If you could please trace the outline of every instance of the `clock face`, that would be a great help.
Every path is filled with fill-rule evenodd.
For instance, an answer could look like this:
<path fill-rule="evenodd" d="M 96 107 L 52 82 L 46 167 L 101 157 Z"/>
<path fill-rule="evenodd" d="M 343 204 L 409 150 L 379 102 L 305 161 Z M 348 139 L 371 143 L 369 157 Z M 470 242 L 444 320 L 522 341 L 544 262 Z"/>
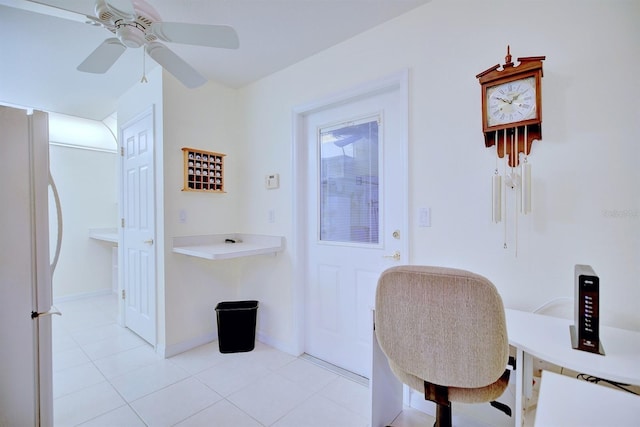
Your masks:
<path fill-rule="evenodd" d="M 486 115 L 488 127 L 519 122 L 526 120 L 537 118 L 536 103 L 536 93 L 535 76 L 525 78 L 493 86 L 487 88 L 486 93 Z"/>

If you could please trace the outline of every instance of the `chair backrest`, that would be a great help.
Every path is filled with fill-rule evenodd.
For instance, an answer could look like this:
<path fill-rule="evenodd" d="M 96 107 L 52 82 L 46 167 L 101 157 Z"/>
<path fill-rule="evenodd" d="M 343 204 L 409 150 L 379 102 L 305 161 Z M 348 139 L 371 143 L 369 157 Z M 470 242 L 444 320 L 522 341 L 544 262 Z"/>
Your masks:
<path fill-rule="evenodd" d="M 379 278 L 376 295 L 375 330 L 379 345 L 387 357 L 399 368 L 405 372 L 432 383 L 445 386 L 470 388 L 483 387 L 496 381 L 504 372 L 508 359 L 509 351 L 504 308 L 501 297 L 492 283 L 482 276 L 462 270 L 439 267 L 417 266 L 397 266 L 384 271 Z"/>

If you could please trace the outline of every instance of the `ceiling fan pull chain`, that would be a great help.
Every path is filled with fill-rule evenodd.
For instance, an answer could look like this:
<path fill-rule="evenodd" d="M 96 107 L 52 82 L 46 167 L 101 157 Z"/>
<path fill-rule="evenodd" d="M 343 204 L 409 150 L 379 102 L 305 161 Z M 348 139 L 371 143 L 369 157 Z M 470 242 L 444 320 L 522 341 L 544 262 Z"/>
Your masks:
<path fill-rule="evenodd" d="M 146 63 L 145 61 L 146 53 L 144 49 L 141 49 L 142 53 L 143 61 L 143 72 L 142 74 L 141 83 L 147 83 L 148 81 L 146 77 Z"/>

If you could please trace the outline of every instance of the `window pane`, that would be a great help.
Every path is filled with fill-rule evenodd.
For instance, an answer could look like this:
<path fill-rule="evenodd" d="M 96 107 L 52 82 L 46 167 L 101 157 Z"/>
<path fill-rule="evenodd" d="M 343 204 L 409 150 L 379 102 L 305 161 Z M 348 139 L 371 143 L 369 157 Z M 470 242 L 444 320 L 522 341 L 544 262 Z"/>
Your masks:
<path fill-rule="evenodd" d="M 358 122 L 320 129 L 320 240 L 324 241 L 379 244 L 379 204 L 378 118 L 374 117 Z"/>

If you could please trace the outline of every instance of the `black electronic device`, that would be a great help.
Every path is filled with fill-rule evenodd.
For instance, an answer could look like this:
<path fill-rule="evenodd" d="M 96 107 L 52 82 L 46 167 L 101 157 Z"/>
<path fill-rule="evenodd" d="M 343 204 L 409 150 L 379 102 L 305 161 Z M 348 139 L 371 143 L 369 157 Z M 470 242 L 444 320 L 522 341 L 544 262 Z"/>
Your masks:
<path fill-rule="evenodd" d="M 575 323 L 570 328 L 572 348 L 580 350 L 605 355 L 604 351 L 599 335 L 599 278 L 595 273 L 592 267 L 588 265 L 576 265 L 574 270 L 575 274 L 574 319 Z"/>

